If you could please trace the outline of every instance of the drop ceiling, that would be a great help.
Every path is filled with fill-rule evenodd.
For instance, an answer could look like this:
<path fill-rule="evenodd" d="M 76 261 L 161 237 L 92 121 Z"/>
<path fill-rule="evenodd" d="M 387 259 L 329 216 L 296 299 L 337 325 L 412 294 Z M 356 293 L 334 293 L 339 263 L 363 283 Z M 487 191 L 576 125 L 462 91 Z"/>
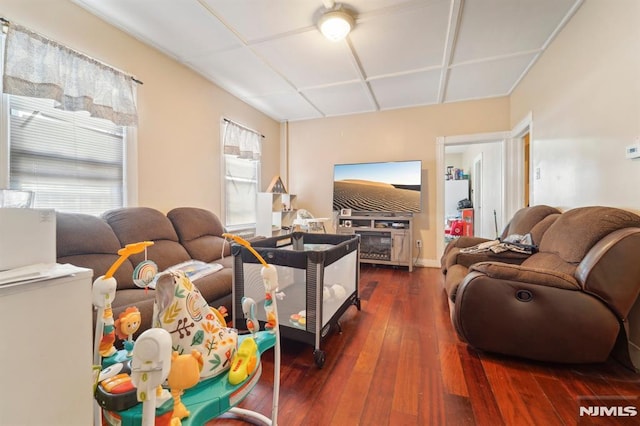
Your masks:
<path fill-rule="evenodd" d="M 269 116 L 279 121 L 293 121 L 495 97 L 508 96 L 584 0 L 351 0 L 341 4 L 355 16 L 356 26 L 345 41 L 332 42 L 324 38 L 315 25 L 325 6 L 323 0 L 72 0 L 77 4 L 143 42 L 158 49 Z"/>

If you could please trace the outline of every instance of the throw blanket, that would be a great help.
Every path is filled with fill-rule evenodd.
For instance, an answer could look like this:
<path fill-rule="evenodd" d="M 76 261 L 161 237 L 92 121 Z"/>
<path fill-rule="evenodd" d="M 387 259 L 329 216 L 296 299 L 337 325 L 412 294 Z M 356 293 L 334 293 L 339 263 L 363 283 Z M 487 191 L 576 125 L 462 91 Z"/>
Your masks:
<path fill-rule="evenodd" d="M 525 254 L 532 254 L 537 252 L 537 246 L 533 242 L 530 234 L 522 235 L 514 234 L 508 236 L 503 240 L 498 239 L 486 242 L 470 247 L 460 249 L 460 253 L 481 253 L 490 251 L 497 254 L 507 251 L 515 252 Z"/>

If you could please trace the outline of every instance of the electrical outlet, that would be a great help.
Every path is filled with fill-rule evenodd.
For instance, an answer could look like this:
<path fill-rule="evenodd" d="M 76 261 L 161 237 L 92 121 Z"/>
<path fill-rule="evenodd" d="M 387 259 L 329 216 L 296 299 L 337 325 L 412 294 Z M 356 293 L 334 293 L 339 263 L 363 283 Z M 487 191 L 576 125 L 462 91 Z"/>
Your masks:
<path fill-rule="evenodd" d="M 419 248 L 423 247 L 422 246 L 422 240 L 418 239 L 417 241 L 416 239 L 416 246 Z"/>

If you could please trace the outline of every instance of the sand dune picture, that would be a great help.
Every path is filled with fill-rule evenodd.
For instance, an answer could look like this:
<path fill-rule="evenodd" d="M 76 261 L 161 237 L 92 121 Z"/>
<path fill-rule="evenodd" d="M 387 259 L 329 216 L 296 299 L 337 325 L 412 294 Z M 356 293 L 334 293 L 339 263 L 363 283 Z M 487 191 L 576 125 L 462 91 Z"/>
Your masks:
<path fill-rule="evenodd" d="M 334 182 L 334 187 L 333 210 L 350 209 L 355 212 L 420 212 L 420 205 L 421 195 L 419 186 L 405 185 L 396 185 L 379 182 L 360 180 L 342 180 Z"/>

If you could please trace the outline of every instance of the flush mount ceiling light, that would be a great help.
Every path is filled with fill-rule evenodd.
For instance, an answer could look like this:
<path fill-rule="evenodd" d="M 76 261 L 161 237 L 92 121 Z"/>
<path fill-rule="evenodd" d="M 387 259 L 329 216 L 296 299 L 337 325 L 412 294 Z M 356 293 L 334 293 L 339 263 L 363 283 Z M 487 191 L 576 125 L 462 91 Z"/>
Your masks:
<path fill-rule="evenodd" d="M 354 18 L 348 13 L 341 9 L 333 10 L 328 11 L 321 16 L 318 22 L 318 26 L 323 35 L 328 39 L 332 41 L 338 41 L 344 39 L 349 33 L 354 26 L 355 22 Z"/>

